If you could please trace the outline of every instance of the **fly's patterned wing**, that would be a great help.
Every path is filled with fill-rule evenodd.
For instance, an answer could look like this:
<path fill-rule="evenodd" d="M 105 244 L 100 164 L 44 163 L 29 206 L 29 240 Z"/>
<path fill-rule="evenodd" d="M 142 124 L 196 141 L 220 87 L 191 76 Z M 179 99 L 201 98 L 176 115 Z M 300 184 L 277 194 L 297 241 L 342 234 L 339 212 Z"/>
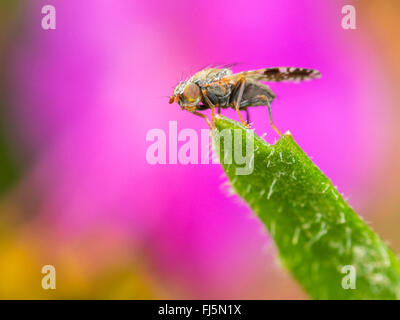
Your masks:
<path fill-rule="evenodd" d="M 268 68 L 256 70 L 240 72 L 231 76 L 233 78 L 238 78 L 242 76 L 251 79 L 259 81 L 272 82 L 297 82 L 307 80 L 315 79 L 320 77 L 321 75 L 319 71 L 312 69 L 301 68 L 289 67 L 276 67 L 272 68 Z"/>

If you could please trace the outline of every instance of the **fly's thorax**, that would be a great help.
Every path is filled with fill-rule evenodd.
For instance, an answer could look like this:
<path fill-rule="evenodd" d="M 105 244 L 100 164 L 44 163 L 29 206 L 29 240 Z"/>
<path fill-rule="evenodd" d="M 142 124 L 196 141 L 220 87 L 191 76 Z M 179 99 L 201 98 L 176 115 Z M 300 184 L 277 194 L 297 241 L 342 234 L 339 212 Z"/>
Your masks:
<path fill-rule="evenodd" d="M 233 86 L 229 83 L 222 84 L 220 83 L 216 83 L 205 87 L 205 89 L 206 93 L 213 104 L 223 107 L 227 106 L 229 103 L 230 97 L 232 93 Z"/>

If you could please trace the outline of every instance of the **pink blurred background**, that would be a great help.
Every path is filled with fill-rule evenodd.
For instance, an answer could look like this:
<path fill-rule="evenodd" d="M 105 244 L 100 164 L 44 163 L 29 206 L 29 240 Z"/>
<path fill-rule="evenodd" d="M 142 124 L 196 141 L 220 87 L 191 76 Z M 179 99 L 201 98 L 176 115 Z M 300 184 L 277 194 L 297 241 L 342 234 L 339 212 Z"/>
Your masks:
<path fill-rule="evenodd" d="M 234 71 L 276 66 L 293 66 L 319 69 L 322 79 L 300 84 L 270 84 L 277 97 L 272 106 L 275 123 L 282 131 L 290 130 L 298 143 L 349 200 L 350 204 L 399 252 L 400 237 L 397 231 L 400 193 L 398 182 L 400 178 L 399 82 L 400 68 L 399 22 L 396 13 L 400 8 L 398 1 L 288 1 L 182 1 L 23 0 L 4 2 L 0 7 L 1 90 L 0 171 L 2 175 L 0 205 L 0 298 L 65 298 L 198 299 L 297 299 L 307 297 L 279 264 L 273 244 L 261 224 L 237 197 L 228 195 L 222 170 L 218 165 L 150 165 L 146 160 L 146 133 L 155 127 L 168 131 L 168 121 L 177 120 L 179 128 L 207 128 L 204 121 L 167 102 L 175 84 L 208 65 L 236 63 Z M 269 124 L 265 108 L 253 108 L 251 115 L 257 134 L 267 133 L 266 140 L 272 143 L 277 138 Z M 57 271 L 57 290 L 41 289 L 41 266 L 53 264 Z M 355 5 L 357 12 L 357 30 L 343 30 L 341 7 L 346 4 Z M 41 7 L 53 4 L 57 11 L 57 30 L 43 30 Z M 225 115 L 237 119 L 235 112 L 227 111 Z"/>

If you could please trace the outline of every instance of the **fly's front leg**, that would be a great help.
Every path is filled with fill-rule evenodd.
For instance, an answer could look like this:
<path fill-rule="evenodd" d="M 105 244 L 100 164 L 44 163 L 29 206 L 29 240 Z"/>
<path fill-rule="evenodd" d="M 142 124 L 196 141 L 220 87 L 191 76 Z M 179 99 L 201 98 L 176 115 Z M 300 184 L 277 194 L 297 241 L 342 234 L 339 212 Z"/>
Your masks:
<path fill-rule="evenodd" d="M 207 93 L 204 89 L 202 92 L 202 93 L 205 100 L 208 105 L 211 109 L 212 123 L 212 129 L 215 129 L 215 107 L 213 103 L 211 101 L 207 95 Z"/>
<path fill-rule="evenodd" d="M 209 121 L 209 120 L 206 115 L 203 114 L 196 111 L 189 111 L 195 115 L 199 116 L 205 119 L 210 129 L 212 129 L 211 125 Z"/>
<path fill-rule="evenodd" d="M 237 98 L 235 104 L 235 108 L 240 119 L 240 120 L 245 127 L 248 128 L 249 126 L 243 119 L 240 113 L 240 110 L 239 110 L 245 86 L 245 78 L 243 77 L 238 81 L 240 82 L 240 86 Z"/>

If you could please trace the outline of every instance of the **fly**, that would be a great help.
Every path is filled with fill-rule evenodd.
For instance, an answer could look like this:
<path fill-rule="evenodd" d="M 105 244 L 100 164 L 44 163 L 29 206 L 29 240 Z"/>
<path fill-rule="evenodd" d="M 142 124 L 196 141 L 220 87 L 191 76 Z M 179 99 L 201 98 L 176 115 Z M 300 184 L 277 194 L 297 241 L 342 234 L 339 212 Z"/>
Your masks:
<path fill-rule="evenodd" d="M 288 67 L 275 67 L 241 72 L 233 74 L 230 68 L 207 68 L 200 71 L 187 80 L 179 83 L 174 89 L 173 94 L 170 98 L 169 103 L 177 102 L 183 110 L 186 110 L 198 116 L 205 118 L 210 128 L 215 128 L 215 108 L 219 114 L 222 109 L 232 108 L 236 110 L 241 122 L 247 127 L 249 127 L 249 116 L 248 107 L 259 106 L 267 106 L 270 125 L 280 136 L 281 134 L 273 122 L 271 108 L 271 103 L 276 97 L 270 88 L 260 82 L 296 82 L 318 78 L 321 76 L 319 71 L 311 69 Z M 212 119 L 211 125 L 207 116 L 198 111 L 211 109 Z M 241 115 L 240 110 L 246 111 L 246 123 Z"/>

